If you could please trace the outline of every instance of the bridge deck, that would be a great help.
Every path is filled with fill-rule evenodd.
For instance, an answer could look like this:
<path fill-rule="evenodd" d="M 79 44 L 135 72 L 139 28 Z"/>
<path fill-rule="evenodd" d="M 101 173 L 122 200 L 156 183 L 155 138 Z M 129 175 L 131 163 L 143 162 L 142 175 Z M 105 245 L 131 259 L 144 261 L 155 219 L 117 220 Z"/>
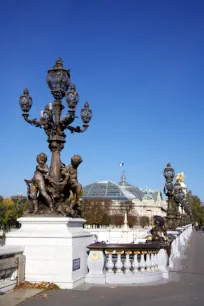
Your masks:
<path fill-rule="evenodd" d="M 113 285 L 101 286 L 95 286 L 85 285 L 75 290 L 54 290 L 47 292 L 49 294 L 47 298 L 42 298 L 42 293 L 32 299 L 24 301 L 21 305 L 24 306 L 58 306 L 65 306 L 69 305 L 74 306 L 136 306 L 187 306 L 200 306 L 204 305 L 204 233 L 195 232 L 194 231 L 190 240 L 183 259 L 175 270 L 171 272 L 171 281 L 163 284 L 141 286 L 136 285 L 128 286 L 117 286 Z"/>

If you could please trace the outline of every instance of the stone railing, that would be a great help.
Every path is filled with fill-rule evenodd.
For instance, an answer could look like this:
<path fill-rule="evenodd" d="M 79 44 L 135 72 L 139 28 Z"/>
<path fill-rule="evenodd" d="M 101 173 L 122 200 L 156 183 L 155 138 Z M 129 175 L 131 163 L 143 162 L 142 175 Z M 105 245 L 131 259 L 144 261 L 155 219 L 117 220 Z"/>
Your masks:
<path fill-rule="evenodd" d="M 25 271 L 25 257 L 23 254 L 24 248 L 22 247 L 3 246 L 1 247 L 0 248 L 0 294 L 4 293 L 9 290 L 15 287 L 17 283 L 21 283 L 24 279 Z"/>
<path fill-rule="evenodd" d="M 179 227 L 175 230 L 177 231 L 168 231 L 168 235 L 170 235 L 174 236 L 174 239 L 171 244 L 171 251 L 169 259 L 169 266 L 172 270 L 174 268 L 175 262 L 176 259 L 180 259 L 181 256 L 188 244 L 188 241 L 192 233 L 192 224 L 181 227 Z"/>
<path fill-rule="evenodd" d="M 173 268 L 174 262 L 175 259 L 180 256 L 181 252 L 187 244 L 189 238 L 192 230 L 192 226 L 185 226 L 187 227 L 178 228 L 177 231 L 169 232 L 172 236 L 172 240 L 167 244 L 155 243 L 133 244 L 111 244 L 95 243 L 88 246 L 89 250 L 88 262 L 87 262 L 89 273 L 86 275 L 85 282 L 93 284 L 103 284 L 107 283 L 124 284 L 149 283 L 156 282 L 165 279 L 169 279 L 170 268 Z"/>
<path fill-rule="evenodd" d="M 96 283 L 100 284 L 111 283 L 143 283 L 154 282 L 162 279 L 163 278 L 168 278 L 168 271 L 167 267 L 168 263 L 167 247 L 165 245 L 157 244 L 107 244 L 96 243 L 89 246 L 88 268 L 90 272 L 86 275 L 85 282 L 88 283 Z"/>

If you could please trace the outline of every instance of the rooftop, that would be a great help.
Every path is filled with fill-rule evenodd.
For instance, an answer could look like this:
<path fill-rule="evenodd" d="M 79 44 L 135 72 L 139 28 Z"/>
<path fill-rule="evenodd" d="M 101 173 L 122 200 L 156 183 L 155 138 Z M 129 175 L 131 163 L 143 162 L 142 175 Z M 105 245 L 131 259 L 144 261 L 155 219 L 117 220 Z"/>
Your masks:
<path fill-rule="evenodd" d="M 97 181 L 84 187 L 83 190 L 83 198 L 110 198 L 113 200 L 130 200 L 137 199 L 141 200 L 146 199 L 152 199 L 155 201 L 159 199 L 161 199 L 161 195 L 160 191 L 155 191 L 146 189 L 142 190 L 140 188 L 130 184 L 126 181 L 125 171 L 122 172 L 121 180 L 118 184 L 110 180 L 107 180 Z"/>

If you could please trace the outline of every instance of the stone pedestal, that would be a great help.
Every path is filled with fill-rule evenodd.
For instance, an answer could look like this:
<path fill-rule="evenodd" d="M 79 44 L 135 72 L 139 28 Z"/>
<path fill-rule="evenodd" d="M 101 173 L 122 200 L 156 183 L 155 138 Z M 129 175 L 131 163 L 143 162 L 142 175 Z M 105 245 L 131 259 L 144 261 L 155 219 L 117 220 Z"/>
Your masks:
<path fill-rule="evenodd" d="M 18 231 L 11 232 L 6 235 L 6 245 L 24 246 L 24 254 L 26 257 L 25 280 L 31 282 L 53 282 L 63 289 L 71 289 L 79 285 L 84 283 L 84 279 L 87 272 L 87 246 L 93 242 L 92 235 L 82 228 L 85 220 L 80 218 L 74 219 L 66 217 L 23 217 L 17 220 L 21 223 L 21 227 Z"/>

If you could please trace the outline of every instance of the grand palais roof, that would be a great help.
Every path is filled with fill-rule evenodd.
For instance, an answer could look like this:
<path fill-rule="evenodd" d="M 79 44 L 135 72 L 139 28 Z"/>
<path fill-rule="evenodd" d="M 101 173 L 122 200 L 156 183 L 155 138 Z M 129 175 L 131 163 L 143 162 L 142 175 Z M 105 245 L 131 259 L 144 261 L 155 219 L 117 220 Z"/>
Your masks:
<path fill-rule="evenodd" d="M 130 200 L 137 199 L 141 201 L 144 199 L 153 199 L 154 201 L 163 199 L 160 191 L 157 191 L 149 190 L 146 188 L 143 190 L 137 187 L 130 184 L 126 181 L 126 177 L 124 171 L 123 172 L 121 177 L 121 181 L 118 183 L 109 180 L 101 181 L 97 181 L 84 187 L 83 190 L 83 198 L 110 198 L 113 200 Z"/>

